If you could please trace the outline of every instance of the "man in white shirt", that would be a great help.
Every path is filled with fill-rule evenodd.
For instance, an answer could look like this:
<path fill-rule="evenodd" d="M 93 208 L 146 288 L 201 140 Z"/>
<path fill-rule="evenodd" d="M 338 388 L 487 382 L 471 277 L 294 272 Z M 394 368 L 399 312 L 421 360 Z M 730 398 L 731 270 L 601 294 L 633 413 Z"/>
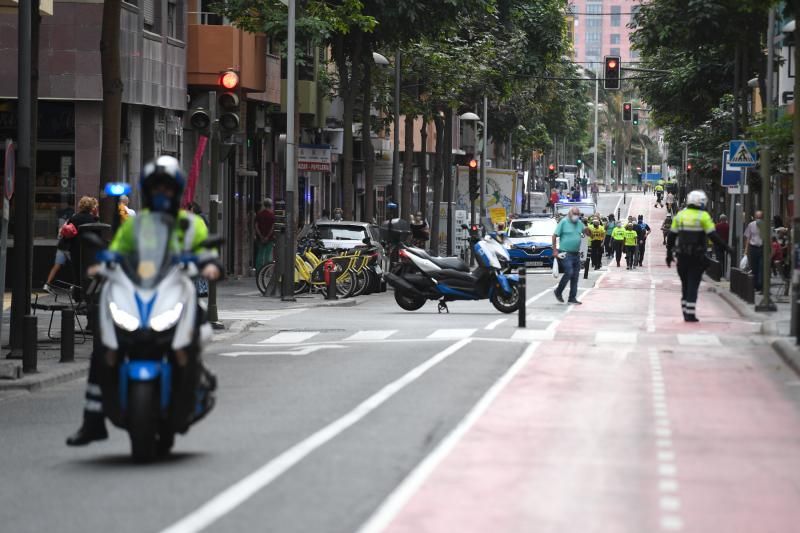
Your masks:
<path fill-rule="evenodd" d="M 754 290 L 758 292 L 762 291 L 762 263 L 764 250 L 763 247 L 763 238 L 761 232 L 763 221 L 763 211 L 756 211 L 754 217 L 755 219 L 748 224 L 743 235 L 745 246 L 744 253 L 748 258 L 748 262 L 752 272 Z"/>

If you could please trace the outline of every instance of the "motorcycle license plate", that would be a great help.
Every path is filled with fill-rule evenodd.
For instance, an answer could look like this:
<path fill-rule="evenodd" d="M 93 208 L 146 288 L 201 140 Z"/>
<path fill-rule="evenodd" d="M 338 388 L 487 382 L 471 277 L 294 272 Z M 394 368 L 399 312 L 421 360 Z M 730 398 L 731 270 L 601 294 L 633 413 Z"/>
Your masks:
<path fill-rule="evenodd" d="M 379 275 L 380 275 L 384 272 L 383 271 L 381 267 L 376 265 L 374 269 L 375 273 Z"/>
<path fill-rule="evenodd" d="M 529 266 L 535 266 L 533 267 L 539 266 L 543 266 L 543 261 L 531 261 L 526 264 Z"/>

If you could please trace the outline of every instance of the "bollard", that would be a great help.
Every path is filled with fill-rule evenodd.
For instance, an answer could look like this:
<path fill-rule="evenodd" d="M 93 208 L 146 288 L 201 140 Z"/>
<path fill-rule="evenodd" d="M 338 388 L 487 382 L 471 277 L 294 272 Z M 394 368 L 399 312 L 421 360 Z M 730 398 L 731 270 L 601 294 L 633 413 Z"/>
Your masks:
<path fill-rule="evenodd" d="M 73 362 L 74 360 L 74 311 L 70 309 L 61 311 L 61 323 L 60 346 L 60 363 Z"/>
<path fill-rule="evenodd" d="M 325 263 L 324 268 L 325 276 L 325 280 L 327 288 L 326 300 L 338 300 L 336 282 L 336 266 L 333 260 L 328 259 Z"/>
<path fill-rule="evenodd" d="M 526 328 L 526 270 L 523 266 L 519 271 L 519 283 L 518 287 L 519 295 L 518 318 L 518 327 Z"/>
<path fill-rule="evenodd" d="M 618 208 L 617 211 L 617 222 L 621 221 L 620 220 L 621 214 L 621 208 Z"/>
<path fill-rule="evenodd" d="M 24 373 L 33 373 L 37 371 L 37 317 L 34 315 L 25 315 L 23 321 L 23 357 L 22 364 Z"/>

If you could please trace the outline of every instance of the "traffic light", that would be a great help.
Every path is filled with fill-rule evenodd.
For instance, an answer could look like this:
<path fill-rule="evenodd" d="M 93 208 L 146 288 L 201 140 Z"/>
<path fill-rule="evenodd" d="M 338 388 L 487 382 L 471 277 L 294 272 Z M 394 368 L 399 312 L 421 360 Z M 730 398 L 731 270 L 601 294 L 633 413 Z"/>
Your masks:
<path fill-rule="evenodd" d="M 612 159 L 611 162 L 612 166 L 616 166 L 616 159 Z"/>
<path fill-rule="evenodd" d="M 470 199 L 473 200 L 477 199 L 479 196 L 479 192 L 480 188 L 478 178 L 478 161 L 474 158 L 469 161 L 468 165 L 469 171 L 469 187 Z"/>
<path fill-rule="evenodd" d="M 605 56 L 605 66 L 604 87 L 605 89 L 616 90 L 620 89 L 620 73 L 621 69 L 619 56 Z"/>
<path fill-rule="evenodd" d="M 239 92 L 240 86 L 240 78 L 238 72 L 234 70 L 227 70 L 220 73 L 219 84 L 221 92 L 218 98 L 219 109 L 218 114 L 219 125 L 223 132 L 232 133 L 238 131 L 240 126 L 239 108 L 240 104 Z"/>
<path fill-rule="evenodd" d="M 623 105 L 622 116 L 622 120 L 626 122 L 630 122 L 632 119 L 632 106 L 631 102 L 624 102 Z"/>
<path fill-rule="evenodd" d="M 580 166 L 581 164 L 582 166 L 582 159 L 578 158 L 576 161 L 576 165 Z"/>
<path fill-rule="evenodd" d="M 638 111 L 633 111 L 632 120 L 633 125 L 638 125 L 639 123 L 639 115 Z"/>
<path fill-rule="evenodd" d="M 692 169 L 692 164 L 693 163 L 689 162 L 687 164 L 687 171 L 691 171 Z"/>

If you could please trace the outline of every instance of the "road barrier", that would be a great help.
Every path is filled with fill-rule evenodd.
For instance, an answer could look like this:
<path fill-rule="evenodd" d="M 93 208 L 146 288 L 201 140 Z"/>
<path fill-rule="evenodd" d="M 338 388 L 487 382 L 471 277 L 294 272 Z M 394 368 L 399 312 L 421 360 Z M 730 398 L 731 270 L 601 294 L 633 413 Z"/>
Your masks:
<path fill-rule="evenodd" d="M 723 268 L 722 264 L 718 261 L 709 257 L 709 265 L 706 269 L 705 273 L 713 280 L 719 282 L 722 276 Z"/>
<path fill-rule="evenodd" d="M 526 269 L 523 267 L 519 269 L 519 282 L 518 289 L 519 293 L 518 296 L 519 300 L 518 311 L 518 327 L 526 328 Z"/>
<path fill-rule="evenodd" d="M 38 346 L 37 337 L 37 317 L 34 315 L 25 315 L 23 319 L 23 328 L 24 332 L 23 343 L 23 354 L 22 367 L 23 373 L 33 373 L 37 371 Z"/>
<path fill-rule="evenodd" d="M 74 333 L 74 322 L 75 320 L 74 311 L 70 309 L 63 309 L 61 313 L 60 351 L 60 362 L 62 363 L 74 361 L 74 346 L 75 342 Z"/>

